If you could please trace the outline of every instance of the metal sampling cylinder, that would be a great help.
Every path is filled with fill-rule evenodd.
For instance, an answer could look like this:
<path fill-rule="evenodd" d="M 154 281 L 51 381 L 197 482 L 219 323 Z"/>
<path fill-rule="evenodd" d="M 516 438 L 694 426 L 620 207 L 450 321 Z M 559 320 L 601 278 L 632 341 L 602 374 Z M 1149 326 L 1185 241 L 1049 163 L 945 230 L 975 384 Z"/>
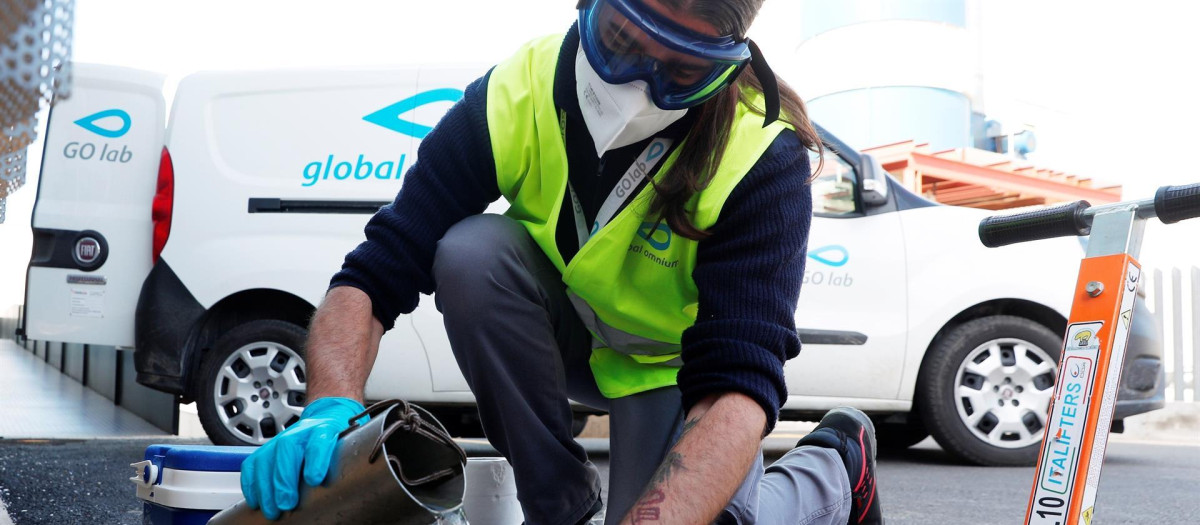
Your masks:
<path fill-rule="evenodd" d="M 219 513 L 209 521 L 209 525 L 373 524 L 420 525 L 443 524 L 465 524 L 462 507 L 465 486 L 464 469 L 467 456 L 432 416 L 419 407 L 397 399 L 373 404 L 362 415 L 371 414 L 370 422 L 360 425 L 354 424 L 340 435 L 338 447 L 325 482 L 316 488 L 301 484 L 299 504 L 295 510 L 284 513 L 278 521 L 268 521 L 260 511 L 249 509 L 244 500 Z"/>

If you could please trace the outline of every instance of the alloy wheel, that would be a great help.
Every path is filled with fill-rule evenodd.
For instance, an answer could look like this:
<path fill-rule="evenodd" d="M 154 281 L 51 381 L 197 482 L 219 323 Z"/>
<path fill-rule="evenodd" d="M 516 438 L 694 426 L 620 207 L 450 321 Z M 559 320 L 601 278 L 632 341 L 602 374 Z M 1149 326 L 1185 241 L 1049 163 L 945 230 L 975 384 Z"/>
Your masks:
<path fill-rule="evenodd" d="M 305 364 L 296 352 L 284 345 L 273 342 L 257 342 L 246 345 L 231 353 L 222 364 L 213 387 L 212 398 L 221 422 L 229 432 L 249 443 L 262 444 L 298 420 L 305 406 L 306 385 Z"/>
<path fill-rule="evenodd" d="M 962 423 L 977 438 L 993 446 L 1010 449 L 1022 448 L 1039 442 L 1042 438 L 1058 366 L 1048 353 L 1024 339 L 1002 338 L 985 342 L 969 352 L 958 368 L 955 378 L 955 404 Z"/>

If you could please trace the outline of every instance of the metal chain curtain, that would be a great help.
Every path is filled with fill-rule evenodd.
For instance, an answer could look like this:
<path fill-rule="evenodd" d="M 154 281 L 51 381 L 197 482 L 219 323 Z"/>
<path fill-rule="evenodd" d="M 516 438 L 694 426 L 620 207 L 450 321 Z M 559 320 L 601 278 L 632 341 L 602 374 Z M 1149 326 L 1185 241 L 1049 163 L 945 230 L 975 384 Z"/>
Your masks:
<path fill-rule="evenodd" d="M 4 222 L 6 197 L 22 186 L 25 180 L 28 147 L 36 139 L 37 111 L 54 98 L 68 96 L 70 89 L 70 53 L 74 0 L 0 0 L 0 133 L 0 223 Z"/>

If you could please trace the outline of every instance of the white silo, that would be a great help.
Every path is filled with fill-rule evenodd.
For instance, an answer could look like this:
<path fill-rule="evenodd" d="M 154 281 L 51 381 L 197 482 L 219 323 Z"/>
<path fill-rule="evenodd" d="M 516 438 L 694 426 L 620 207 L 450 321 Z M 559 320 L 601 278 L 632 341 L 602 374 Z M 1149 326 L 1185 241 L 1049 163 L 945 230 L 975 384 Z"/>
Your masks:
<path fill-rule="evenodd" d="M 975 0 L 792 0 L 784 2 L 768 2 L 756 28 L 773 50 L 772 67 L 807 101 L 813 119 L 853 147 L 862 148 L 913 139 L 939 149 L 984 145 L 985 129 L 982 107 L 979 28 Z"/>

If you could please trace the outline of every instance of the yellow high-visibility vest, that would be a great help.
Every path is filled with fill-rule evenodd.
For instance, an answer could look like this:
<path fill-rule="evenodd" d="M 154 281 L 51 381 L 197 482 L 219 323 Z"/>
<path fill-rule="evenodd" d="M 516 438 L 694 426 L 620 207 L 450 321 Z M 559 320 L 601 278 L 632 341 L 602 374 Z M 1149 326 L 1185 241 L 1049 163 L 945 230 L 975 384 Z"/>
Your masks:
<path fill-rule="evenodd" d="M 601 393 L 616 398 L 675 384 L 680 360 L 681 334 L 697 320 L 698 292 L 691 273 L 695 267 L 698 242 L 673 234 L 664 222 L 647 216 L 654 189 L 649 184 L 619 213 L 589 238 L 569 264 L 565 264 L 556 244 L 556 231 L 568 184 L 568 162 L 561 120 L 553 99 L 554 81 L 563 35 L 541 38 L 523 46 L 514 56 L 494 67 L 487 86 L 487 117 L 499 188 L 511 206 L 507 215 L 521 223 L 560 272 L 574 306 L 594 337 L 590 365 Z M 724 157 L 708 186 L 689 201 L 690 218 L 700 230 L 713 226 L 731 192 L 777 137 L 791 126 L 779 121 L 763 127 L 764 117 L 739 103 Z M 667 174 L 683 145 L 663 160 L 658 174 Z M 760 93 L 754 104 L 763 107 Z"/>

